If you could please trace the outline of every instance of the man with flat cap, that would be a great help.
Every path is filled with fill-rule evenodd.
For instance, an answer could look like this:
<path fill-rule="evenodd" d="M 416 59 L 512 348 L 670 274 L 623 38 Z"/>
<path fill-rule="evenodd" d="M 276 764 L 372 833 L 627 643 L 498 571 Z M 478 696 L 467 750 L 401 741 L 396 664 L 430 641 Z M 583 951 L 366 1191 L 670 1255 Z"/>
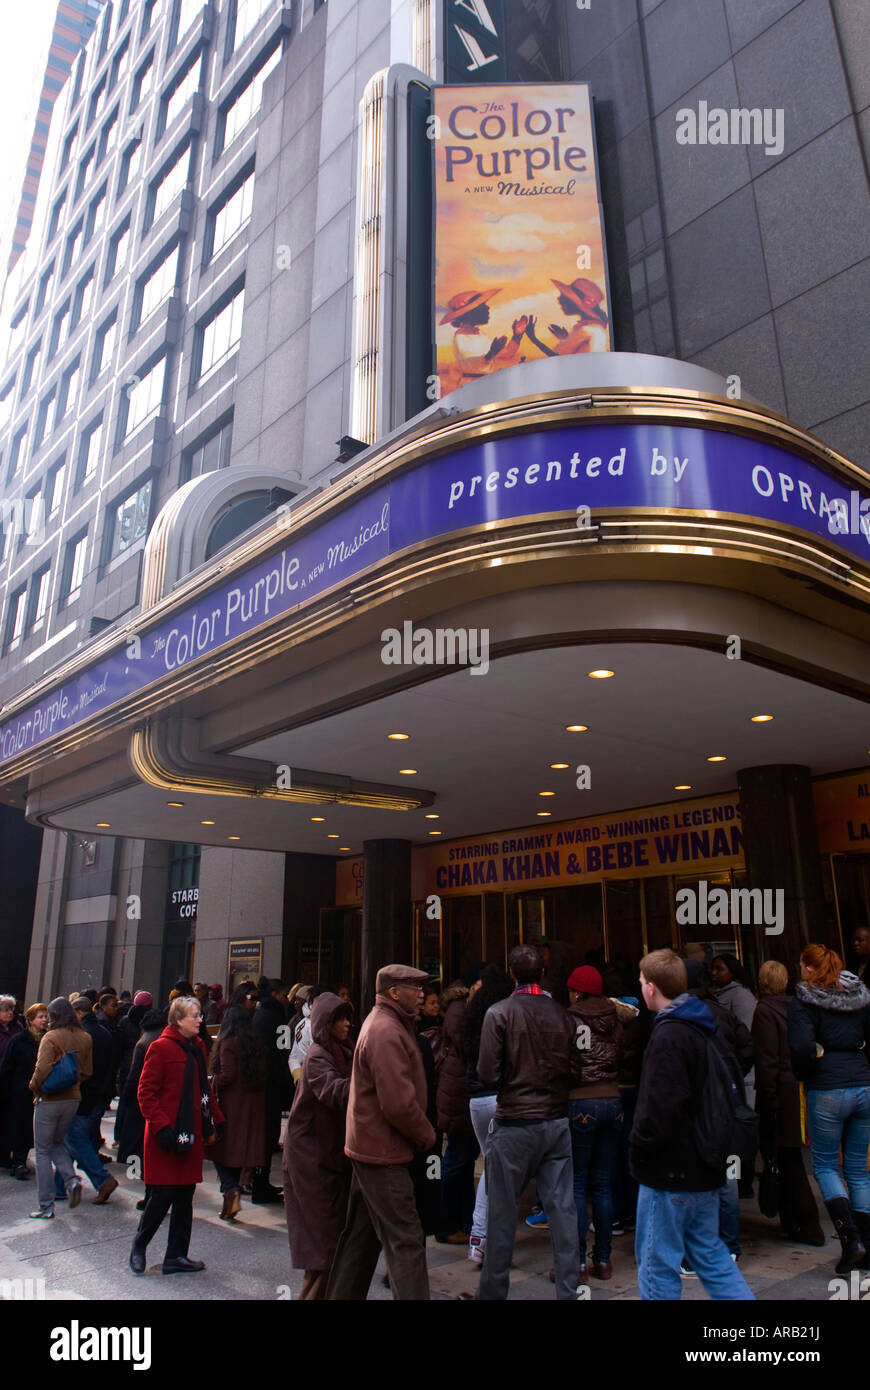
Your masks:
<path fill-rule="evenodd" d="M 365 1300 L 381 1248 L 385 1255 L 393 1297 L 397 1300 L 428 1300 L 430 1296 L 423 1230 L 416 1207 L 409 1165 L 416 1150 L 427 1150 L 435 1144 L 435 1133 L 426 1115 L 427 1089 L 414 1025 L 423 999 L 422 983 L 430 977 L 424 972 L 398 963 L 383 967 L 377 974 L 375 1006 L 363 1023 L 354 1054 L 347 1117 L 345 1152 L 352 1161 L 353 1176 L 345 1225 L 335 1255 L 326 1295 L 330 1301 Z"/>

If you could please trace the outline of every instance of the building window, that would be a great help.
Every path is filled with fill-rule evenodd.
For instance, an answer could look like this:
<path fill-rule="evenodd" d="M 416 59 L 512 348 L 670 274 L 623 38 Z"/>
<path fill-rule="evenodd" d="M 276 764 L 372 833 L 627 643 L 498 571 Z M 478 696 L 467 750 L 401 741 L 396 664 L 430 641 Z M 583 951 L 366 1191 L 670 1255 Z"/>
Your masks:
<path fill-rule="evenodd" d="M 29 426 L 29 422 L 25 422 L 14 435 L 10 448 L 10 456 L 8 477 L 9 481 L 16 475 L 22 466 Z"/>
<path fill-rule="evenodd" d="M 90 127 L 99 115 L 107 95 L 107 80 L 105 75 L 94 90 L 91 96 L 87 126 Z"/>
<path fill-rule="evenodd" d="M 172 36 L 169 47 L 171 51 L 190 28 L 203 9 L 205 0 L 176 0 L 176 5 L 172 30 Z"/>
<path fill-rule="evenodd" d="M 78 486 L 89 480 L 96 472 L 99 462 L 103 428 L 103 417 L 102 413 L 90 423 L 82 434 L 79 447 L 78 472 Z"/>
<path fill-rule="evenodd" d="M 103 371 L 112 365 L 114 356 L 117 328 L 117 310 L 98 328 L 95 339 L 92 381 L 97 379 Z"/>
<path fill-rule="evenodd" d="M 279 44 L 252 75 L 219 117 L 217 150 L 218 154 L 228 147 L 260 109 L 264 84 L 266 79 L 279 63 L 281 56 L 281 48 Z"/>
<path fill-rule="evenodd" d="M 101 32 L 98 58 L 101 59 L 105 54 L 108 48 L 109 38 L 112 22 L 113 5 L 109 2 L 105 8 L 104 18 Z"/>
<path fill-rule="evenodd" d="M 11 417 L 14 398 L 15 379 L 13 375 L 9 380 L 4 388 L 0 392 L 0 431 L 2 431 L 8 423 Z"/>
<path fill-rule="evenodd" d="M 67 602 L 77 595 L 84 577 L 87 547 L 87 532 L 85 531 L 68 542 L 65 553 L 60 596 L 61 602 Z"/>
<path fill-rule="evenodd" d="M 84 244 L 88 243 L 96 231 L 104 225 L 107 205 L 106 187 L 105 185 L 91 203 L 88 211 Z"/>
<path fill-rule="evenodd" d="M 143 144 L 140 134 L 127 146 L 122 155 L 118 195 L 123 193 L 131 181 L 138 173 L 141 166 L 141 160 Z"/>
<path fill-rule="evenodd" d="M 231 25 L 232 39 L 228 52 L 231 53 L 238 49 L 267 10 L 275 8 L 276 0 L 236 0 L 234 20 Z"/>
<path fill-rule="evenodd" d="M 107 564 L 147 534 L 149 528 L 152 488 L 152 482 L 150 479 L 111 509 L 107 536 L 105 562 Z"/>
<path fill-rule="evenodd" d="M 232 437 L 232 417 L 203 440 L 199 441 L 183 454 L 180 482 L 184 483 L 205 473 L 229 466 Z"/>
<path fill-rule="evenodd" d="M 155 11 L 162 0 L 145 0 L 143 8 L 143 23 L 141 33 L 143 37 L 150 29 L 153 22 Z"/>
<path fill-rule="evenodd" d="M 30 350 L 26 355 L 21 385 L 21 391 L 22 397 L 29 391 L 35 380 L 38 373 L 38 366 L 41 353 L 41 338 Z"/>
<path fill-rule="evenodd" d="M 86 48 L 82 48 L 76 67 L 72 104 L 75 105 L 78 101 L 81 95 L 83 82 L 83 77 L 88 55 Z"/>
<path fill-rule="evenodd" d="M 146 220 L 146 228 L 158 220 L 186 185 L 188 180 L 191 154 L 191 146 L 187 142 L 180 153 L 151 186 L 150 197 L 150 216 Z"/>
<path fill-rule="evenodd" d="M 64 140 L 61 159 L 60 171 L 62 172 L 68 168 L 71 162 L 73 152 L 78 135 L 78 122 L 76 122 L 69 133 Z"/>
<path fill-rule="evenodd" d="M 103 158 L 113 149 L 116 143 L 118 134 L 118 108 L 116 107 L 112 115 L 103 127 L 100 139 L 98 162 L 102 162 Z"/>
<path fill-rule="evenodd" d="M 181 114 L 184 109 L 193 98 L 201 82 L 205 56 L 199 52 L 179 77 L 171 89 L 163 98 L 157 126 L 157 138 L 159 139 Z"/>
<path fill-rule="evenodd" d="M 80 162 L 78 173 L 75 194 L 77 199 L 87 185 L 93 174 L 96 146 L 92 144 L 90 148 Z"/>
<path fill-rule="evenodd" d="M 34 447 L 39 448 L 46 437 L 52 432 L 54 425 L 54 413 L 57 395 L 57 388 L 53 387 L 39 402 L 34 433 Z"/>
<path fill-rule="evenodd" d="M 140 427 L 159 412 L 162 404 L 165 380 L 166 356 L 164 355 L 140 378 L 133 384 L 125 385 L 122 389 L 121 424 L 121 438 L 125 440 L 130 438 Z"/>
<path fill-rule="evenodd" d="M 66 273 L 78 257 L 82 249 L 83 221 L 81 218 L 77 225 L 67 238 L 63 264 L 63 273 Z"/>
<path fill-rule="evenodd" d="M 12 594 L 7 613 L 7 625 L 5 643 L 7 647 L 18 640 L 24 632 L 26 608 L 26 585 Z"/>
<path fill-rule="evenodd" d="M 129 62 L 130 53 L 129 38 L 123 44 L 117 52 L 113 60 L 111 70 L 111 87 L 114 87 L 125 73 Z"/>
<path fill-rule="evenodd" d="M 196 329 L 193 363 L 193 384 L 202 380 L 237 348 L 241 335 L 244 301 L 244 288 L 240 288 L 229 301 Z"/>
<path fill-rule="evenodd" d="M 106 284 L 110 282 L 127 261 L 129 253 L 130 231 L 130 221 L 129 216 L 122 225 L 113 235 L 110 241 L 107 263 Z"/>
<path fill-rule="evenodd" d="M 41 488 L 37 486 L 25 497 L 24 520 L 24 525 L 19 538 L 19 551 L 26 545 L 36 544 L 43 532 L 45 519 L 44 508 L 44 503 L 41 492 Z"/>
<path fill-rule="evenodd" d="M 35 313 L 38 315 L 46 303 L 54 274 L 55 264 L 53 261 L 40 278 L 38 288 L 35 306 Z"/>
<path fill-rule="evenodd" d="M 133 92 L 131 104 L 131 112 L 136 109 L 144 97 L 148 95 L 152 87 L 154 75 L 154 49 L 137 71 L 133 87 Z"/>
<path fill-rule="evenodd" d="M 46 503 L 49 517 L 56 514 L 62 503 L 66 469 L 65 459 L 61 459 L 50 471 L 47 478 L 46 495 Z"/>
<path fill-rule="evenodd" d="M 27 629 L 31 630 L 45 618 L 48 608 L 50 589 L 51 568 L 50 563 L 32 577 L 30 588 L 30 602 L 28 606 L 27 623 Z"/>
<path fill-rule="evenodd" d="M 71 301 L 68 299 L 55 315 L 52 326 L 52 333 L 49 351 L 49 361 L 62 348 L 69 334 Z"/>
<path fill-rule="evenodd" d="M 53 205 L 50 216 L 48 232 L 48 240 L 50 241 L 56 234 L 58 230 L 62 216 L 67 197 L 68 190 L 65 188 L 63 192 Z"/>
<path fill-rule="evenodd" d="M 74 295 L 72 319 L 71 327 L 76 326 L 85 317 L 89 314 L 93 299 L 93 293 L 95 281 L 95 267 L 93 264 L 79 282 Z"/>
<path fill-rule="evenodd" d="M 135 321 L 135 328 L 145 322 L 156 309 L 173 293 L 177 283 L 180 258 L 180 246 L 176 245 L 159 263 L 141 283 L 138 311 Z"/>
<path fill-rule="evenodd" d="M 69 411 L 75 408 L 77 403 L 80 374 L 80 359 L 77 358 L 62 376 L 57 411 L 57 420 L 63 419 Z"/>
<path fill-rule="evenodd" d="M 230 192 L 224 194 L 209 215 L 206 232 L 206 263 L 223 249 L 249 220 L 252 207 L 254 183 L 254 170 L 252 165 L 249 172 L 243 174 L 241 183 L 236 184 Z"/>

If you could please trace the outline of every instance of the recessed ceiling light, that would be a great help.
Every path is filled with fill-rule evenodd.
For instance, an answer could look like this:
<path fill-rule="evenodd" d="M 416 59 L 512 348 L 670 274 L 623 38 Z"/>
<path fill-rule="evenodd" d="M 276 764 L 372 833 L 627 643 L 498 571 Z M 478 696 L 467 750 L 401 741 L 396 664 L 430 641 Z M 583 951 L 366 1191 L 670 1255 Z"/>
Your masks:
<path fill-rule="evenodd" d="M 439 819 L 441 816 L 437 813 L 427 813 L 425 816 L 426 819 Z"/>
<path fill-rule="evenodd" d="M 427 833 L 431 836 L 439 836 L 443 833 L 439 830 L 432 830 Z"/>
<path fill-rule="evenodd" d="M 711 763 L 722 762 L 727 760 L 726 755 L 712 755 L 707 757 L 707 761 Z"/>
<path fill-rule="evenodd" d="M 679 790 L 679 791 L 692 789 L 690 784 L 677 784 L 674 786 L 674 790 Z"/>
<path fill-rule="evenodd" d="M 343 847 L 339 847 L 341 852 L 348 852 L 350 851 L 350 847 L 346 846 L 341 846 Z"/>
<path fill-rule="evenodd" d="M 566 731 L 571 732 L 584 732 L 588 730 L 588 726 L 580 724 L 574 724 L 566 726 Z"/>
<path fill-rule="evenodd" d="M 96 822 L 96 828 L 110 828 L 110 823 L 106 822 Z"/>
<path fill-rule="evenodd" d="M 605 668 L 599 668 L 587 673 L 590 678 L 595 679 L 606 679 L 611 677 L 615 674 L 613 671 Z"/>
<path fill-rule="evenodd" d="M 388 739 L 397 741 L 408 740 L 410 736 L 405 733 L 395 732 L 388 735 Z"/>
<path fill-rule="evenodd" d="M 210 826 L 215 824 L 215 821 L 206 819 L 207 820 L 201 820 L 201 824 L 204 825 Z"/>
<path fill-rule="evenodd" d="M 751 722 L 769 722 L 773 720 L 774 716 L 767 714 L 760 714 L 751 717 Z"/>
<path fill-rule="evenodd" d="M 538 817 L 549 817 L 552 813 L 545 811 L 536 813 Z"/>
<path fill-rule="evenodd" d="M 184 806 L 184 803 L 177 801 L 169 801 L 166 803 L 168 807 L 174 807 L 179 808 Z"/>
<path fill-rule="evenodd" d="M 313 816 L 310 818 L 312 822 L 325 822 L 325 817 L 319 816 Z"/>
<path fill-rule="evenodd" d="M 407 768 L 398 770 L 400 775 L 416 775 L 418 771 L 417 769 Z"/>
<path fill-rule="evenodd" d="M 242 838 L 238 835 L 229 835 L 227 840 L 234 841 L 238 841 Z"/>
<path fill-rule="evenodd" d="M 326 838 L 340 838 L 339 834 L 337 832 L 333 833 L 329 833 Z"/>
<path fill-rule="evenodd" d="M 554 763 L 549 765 L 552 770 L 563 770 L 568 768 L 570 764 L 564 763 Z"/>
<path fill-rule="evenodd" d="M 544 797 L 550 797 L 555 795 L 554 791 L 542 791 L 538 793 L 539 796 Z"/>

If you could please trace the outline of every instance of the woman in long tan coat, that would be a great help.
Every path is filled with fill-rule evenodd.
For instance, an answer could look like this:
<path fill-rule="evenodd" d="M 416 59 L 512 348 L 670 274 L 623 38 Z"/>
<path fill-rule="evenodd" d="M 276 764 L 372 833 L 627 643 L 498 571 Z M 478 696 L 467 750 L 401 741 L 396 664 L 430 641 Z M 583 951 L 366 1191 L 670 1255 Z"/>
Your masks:
<path fill-rule="evenodd" d="M 351 1076 L 352 1046 L 349 1039 L 353 1008 L 332 993 L 318 995 L 312 1007 L 312 1044 L 303 1065 L 285 1135 L 283 1159 L 285 1207 L 293 1266 L 305 1270 L 300 1300 L 324 1299 L 334 1254 L 344 1225 L 352 1169 L 344 1151 L 346 1116 Z"/>
<path fill-rule="evenodd" d="M 226 1010 L 218 1037 L 212 1051 L 211 1066 L 214 1088 L 226 1121 L 224 1138 L 209 1148 L 209 1155 L 217 1168 L 223 1200 L 221 1219 L 230 1220 L 238 1213 L 241 1205 L 240 1183 L 242 1170 L 246 1168 L 260 1169 L 264 1161 L 265 1133 L 265 1096 L 267 1073 L 267 1062 L 261 1038 L 252 1028 L 252 1016 L 244 1006 L 230 1005 Z"/>

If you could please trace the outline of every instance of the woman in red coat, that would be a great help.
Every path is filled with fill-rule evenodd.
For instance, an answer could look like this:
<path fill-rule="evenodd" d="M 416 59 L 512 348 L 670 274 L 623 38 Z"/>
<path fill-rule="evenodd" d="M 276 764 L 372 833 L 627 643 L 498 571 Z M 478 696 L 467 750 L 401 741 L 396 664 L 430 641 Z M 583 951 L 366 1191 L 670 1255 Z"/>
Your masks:
<path fill-rule="evenodd" d="M 192 1227 L 192 1207 L 195 1185 L 201 1181 L 204 1143 L 211 1138 L 215 1125 L 221 1125 L 224 1117 L 210 1106 L 205 1048 L 198 1036 L 201 1018 L 200 1003 L 195 997 L 182 996 L 171 1001 L 167 1026 L 148 1048 L 136 1095 L 145 1123 L 144 1170 L 147 1198 L 130 1256 L 130 1267 L 135 1274 L 145 1273 L 147 1246 L 171 1207 L 171 1216 L 163 1274 L 197 1272 L 205 1268 L 203 1262 L 187 1259 Z"/>

